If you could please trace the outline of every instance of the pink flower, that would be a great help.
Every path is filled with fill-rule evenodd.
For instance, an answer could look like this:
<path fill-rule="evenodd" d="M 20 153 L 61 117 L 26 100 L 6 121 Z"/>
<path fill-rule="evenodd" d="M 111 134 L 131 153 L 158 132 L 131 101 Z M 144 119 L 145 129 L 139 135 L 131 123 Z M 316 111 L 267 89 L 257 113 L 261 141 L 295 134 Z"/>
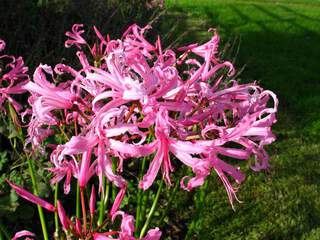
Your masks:
<path fill-rule="evenodd" d="M 32 110 L 28 110 L 32 113 L 31 119 L 28 126 L 28 138 L 26 143 L 32 143 L 33 148 L 39 147 L 42 141 L 54 133 L 54 130 L 49 127 L 54 126 L 59 124 L 59 121 L 56 115 L 56 110 L 70 110 L 73 106 L 77 104 L 76 100 L 77 98 L 75 94 L 70 91 L 65 84 L 61 84 L 57 86 L 47 81 L 46 74 L 49 74 L 53 79 L 53 71 L 51 67 L 47 65 L 40 65 L 35 71 L 33 78 L 33 82 L 31 81 L 22 87 L 31 93 L 31 95 L 28 100 L 29 104 L 32 106 Z M 60 120 L 64 122 L 64 119 Z"/>
<path fill-rule="evenodd" d="M 99 180 L 99 191 L 102 191 L 103 175 L 120 189 L 116 199 L 110 212 L 112 216 L 117 212 L 124 196 L 127 183 L 122 172 L 126 161 L 132 161 L 136 158 L 154 156 L 139 186 L 145 190 L 151 187 L 159 172 L 169 186 L 174 172 L 172 155 L 182 164 L 192 169 L 193 175 L 181 178 L 181 187 L 188 191 L 203 184 L 207 176 L 213 172 L 217 173 L 225 187 L 231 204 L 236 198 L 236 190 L 246 177 L 236 164 L 232 165 L 225 162 L 222 156 L 244 161 L 254 154 L 256 161 L 253 170 L 261 170 L 269 167 L 269 158 L 263 146 L 272 143 L 275 139 L 270 127 L 275 123 L 278 101 L 275 94 L 254 84 L 240 84 L 234 80 L 229 80 L 235 73 L 232 63 L 219 59 L 219 37 L 216 31 L 208 42 L 201 45 L 196 43 L 180 48 L 182 54 L 177 54 L 171 49 L 163 50 L 159 36 L 155 43 L 149 42 L 144 35 L 148 27 L 130 26 L 121 39 L 113 40 L 94 27 L 97 40 L 94 45 L 89 45 L 82 37 L 81 25 L 76 24 L 67 35 L 71 38 L 66 41 L 67 48 L 74 43 L 79 49 L 84 44 L 88 45 L 93 61 L 81 50 L 76 53 L 81 66 L 78 70 L 63 64 L 58 64 L 55 68 L 55 72 L 69 80 L 58 85 L 47 81 L 46 75 L 54 76 L 52 68 L 41 64 L 34 74 L 34 81 L 23 87 L 33 94 L 29 99 L 32 109 L 32 116 L 28 132 L 32 143 L 39 144 L 43 139 L 51 134 L 62 124 L 76 132 L 68 131 L 70 139 L 67 143 L 58 145 L 51 155 L 52 167 L 48 169 L 54 173 L 52 183 L 65 179 L 64 191 L 68 194 L 72 177 L 78 178 L 80 188 L 85 188 L 90 179 L 96 175 Z M 113 169 L 114 163 L 118 169 Z"/>
<path fill-rule="evenodd" d="M 139 50 L 145 56 L 152 59 L 152 55 L 149 53 L 156 50 L 156 48 L 145 39 L 143 35 L 144 35 L 145 31 L 151 28 L 152 27 L 148 25 L 142 28 L 135 24 L 133 24 L 127 29 L 123 35 L 124 42 L 124 46 L 128 52 L 133 51 Z"/>
<path fill-rule="evenodd" d="M 121 226 L 120 225 L 121 230 L 119 233 L 119 239 L 124 240 L 129 239 L 134 239 L 133 235 L 134 231 L 134 220 L 133 216 L 125 214 L 124 212 L 116 212 L 118 213 L 114 214 L 112 219 L 114 222 L 115 217 L 119 215 L 123 216 L 122 217 Z"/>
<path fill-rule="evenodd" d="M 66 159 L 60 160 L 56 158 L 55 157 L 53 153 L 51 156 L 51 161 L 54 165 L 55 166 L 47 169 L 52 172 L 54 175 L 50 182 L 52 184 L 59 182 L 65 177 L 64 188 L 64 193 L 67 194 L 70 192 L 70 186 L 72 178 L 72 177 L 77 171 L 78 165 L 75 159 L 71 161 L 67 161 Z"/>
<path fill-rule="evenodd" d="M 90 178 L 93 176 L 96 163 L 95 162 L 91 163 L 91 155 L 94 147 L 97 143 L 97 138 L 93 136 L 81 137 L 83 136 L 74 136 L 66 144 L 62 146 L 58 146 L 56 150 L 52 153 L 51 158 L 51 162 L 54 163 L 55 167 L 49 170 L 56 173 L 54 182 L 60 181 L 66 174 L 67 178 L 66 181 L 67 186 L 67 190 L 69 190 L 70 180 L 71 174 L 77 178 L 79 182 L 80 187 L 85 187 Z M 80 163 L 76 160 L 75 155 L 82 154 L 82 159 Z M 67 155 L 71 157 L 71 160 L 67 161 L 65 157 Z"/>
<path fill-rule="evenodd" d="M 75 101 L 75 96 L 70 90 L 66 89 L 62 86 L 55 86 L 51 83 L 47 81 L 46 77 L 46 73 L 53 77 L 53 73 L 52 68 L 47 65 L 40 65 L 36 70 L 33 77 L 34 82 L 30 82 L 24 86 L 24 89 L 28 90 L 32 95 L 29 100 L 30 103 L 33 107 L 33 112 L 37 117 L 38 120 L 43 122 L 43 124 L 52 125 L 57 124 L 57 120 L 55 118 L 52 114 L 52 110 L 63 109 L 70 109 L 73 105 L 73 101 Z"/>
<path fill-rule="evenodd" d="M 18 102 L 13 99 L 11 95 L 20 94 L 24 93 L 26 90 L 23 89 L 23 86 L 29 81 L 29 77 L 27 73 L 28 67 L 24 66 L 24 62 L 21 56 L 17 58 L 13 56 L 7 55 L 0 55 L 0 60 L 3 61 L 4 69 L 0 69 L 0 101 L 1 107 L 4 111 L 3 105 L 5 100 L 7 100 L 10 102 L 17 112 L 21 112 L 20 111 L 22 107 Z M 0 39 L 0 53 L 5 47 L 5 42 Z"/>
<path fill-rule="evenodd" d="M 74 24 L 72 27 L 72 32 L 66 32 L 66 34 L 65 35 L 71 39 L 66 40 L 65 43 L 65 47 L 68 48 L 72 46 L 72 45 L 76 45 L 80 50 L 81 46 L 86 44 L 86 41 L 82 38 L 81 34 L 85 33 L 84 32 L 84 30 L 79 29 L 83 27 L 83 24 Z"/>
<path fill-rule="evenodd" d="M 163 175 L 166 181 L 170 185 L 171 183 L 170 178 L 170 174 L 173 170 L 170 159 L 169 154 L 169 150 L 181 161 L 185 164 L 193 169 L 197 176 L 198 184 L 194 185 L 195 186 L 202 185 L 205 176 L 209 175 L 210 171 L 210 164 L 208 160 L 203 160 L 199 158 L 192 157 L 191 154 L 199 154 L 208 150 L 207 146 L 198 146 L 195 144 L 190 143 L 176 140 L 169 137 L 170 133 L 170 120 L 167 111 L 162 109 L 157 115 L 156 122 L 156 136 L 155 145 L 154 149 L 157 149 L 157 152 L 154 158 L 150 164 L 148 171 L 143 178 L 139 185 L 139 187 L 145 190 L 151 186 L 155 179 L 161 166 L 163 170 Z"/>

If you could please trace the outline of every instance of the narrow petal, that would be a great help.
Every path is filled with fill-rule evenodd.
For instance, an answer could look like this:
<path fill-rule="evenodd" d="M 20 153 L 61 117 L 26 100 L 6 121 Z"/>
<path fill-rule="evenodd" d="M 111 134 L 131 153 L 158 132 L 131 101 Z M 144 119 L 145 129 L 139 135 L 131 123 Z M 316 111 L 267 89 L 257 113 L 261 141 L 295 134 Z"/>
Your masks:
<path fill-rule="evenodd" d="M 90 199 L 89 207 L 91 216 L 93 216 L 95 211 L 96 197 L 95 189 L 94 185 L 92 185 Z"/>
<path fill-rule="evenodd" d="M 12 239 L 12 240 L 16 240 L 22 237 L 28 236 L 33 237 L 35 237 L 35 234 L 31 232 L 26 230 L 22 230 L 22 231 L 17 232 Z"/>
<path fill-rule="evenodd" d="M 11 181 L 6 180 L 6 181 L 16 192 L 19 195 L 23 198 L 31 202 L 41 206 L 46 209 L 53 212 L 55 211 L 55 207 L 51 204 L 40 198 L 34 195 L 27 191 L 15 184 L 10 182 Z"/>
<path fill-rule="evenodd" d="M 57 204 L 58 215 L 60 220 L 60 221 L 64 229 L 67 230 L 69 229 L 69 223 L 70 221 L 66 215 L 65 211 L 60 201 L 58 199 Z"/>
<path fill-rule="evenodd" d="M 111 209 L 110 212 L 110 216 L 112 217 L 118 210 L 121 204 L 126 192 L 126 188 L 122 188 L 118 193 L 115 199 Z"/>

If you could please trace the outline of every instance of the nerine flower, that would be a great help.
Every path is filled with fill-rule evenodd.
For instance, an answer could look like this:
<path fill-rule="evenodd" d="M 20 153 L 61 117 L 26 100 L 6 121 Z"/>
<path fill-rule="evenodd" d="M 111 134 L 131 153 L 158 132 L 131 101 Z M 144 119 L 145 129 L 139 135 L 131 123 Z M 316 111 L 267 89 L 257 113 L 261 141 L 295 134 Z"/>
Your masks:
<path fill-rule="evenodd" d="M 277 98 L 272 92 L 264 90 L 255 84 L 240 84 L 234 80 L 225 81 L 236 72 L 229 61 L 221 61 L 218 56 L 219 37 L 216 31 L 208 42 L 201 45 L 195 44 L 180 48 L 183 53 L 179 56 L 170 49 L 163 51 L 159 37 L 154 45 L 147 41 L 143 35 L 150 27 L 141 28 L 134 24 L 123 35 L 121 39 L 115 40 L 104 38 L 97 28 L 93 28 L 100 42 L 100 54 L 94 53 L 95 64 L 90 64 L 83 51 L 77 53 L 82 67 L 79 71 L 63 65 L 63 69 L 74 77 L 73 88 L 77 88 L 78 93 L 87 104 L 87 113 L 90 117 L 87 126 L 83 128 L 82 136 L 75 136 L 63 147 L 66 153 L 76 139 L 93 138 L 92 144 L 81 148 L 82 160 L 78 161 L 73 157 L 69 160 L 59 156 L 59 161 L 54 160 L 55 167 L 52 171 L 61 174 L 54 179 L 59 179 L 71 172 L 84 186 L 93 174 L 99 175 L 101 189 L 102 175 L 122 189 L 125 185 L 125 181 L 121 176 L 122 162 L 131 159 L 155 154 L 139 186 L 146 190 L 151 186 L 161 169 L 166 182 L 170 185 L 170 176 L 174 170 L 169 152 L 177 159 L 192 169 L 195 177 L 186 176 L 181 181 L 181 187 L 187 190 L 202 185 L 206 177 L 214 170 L 220 177 L 227 190 L 230 202 L 234 200 L 236 190 L 230 182 L 229 175 L 239 185 L 245 178 L 239 169 L 223 161 L 221 155 L 243 160 L 247 159 L 253 154 L 256 158 L 256 164 L 251 167 L 255 170 L 267 169 L 268 165 L 268 156 L 263 147 L 275 140 L 270 127 L 276 122 L 275 115 L 277 108 Z M 117 161 L 119 175 L 112 170 L 112 161 Z M 180 73 L 179 66 L 187 65 L 187 71 Z M 270 100 L 274 101 L 273 107 L 268 107 Z M 231 147 L 230 142 L 238 147 Z M 146 142 L 149 138 L 154 140 Z M 88 149 L 85 153 L 82 149 Z"/>
<path fill-rule="evenodd" d="M 63 64 L 58 64 L 53 71 L 48 65 L 40 65 L 36 70 L 32 81 L 28 82 L 23 88 L 31 93 L 30 101 L 32 117 L 28 128 L 29 140 L 34 146 L 39 146 L 43 140 L 53 133 L 61 130 L 60 126 L 64 125 L 68 128 L 69 139 L 65 143 L 57 145 L 51 155 L 52 167 L 48 169 L 53 173 L 52 183 L 64 180 L 64 190 L 66 194 L 70 191 L 70 185 L 72 177 L 76 178 L 81 188 L 85 188 L 90 180 L 96 175 L 99 180 L 99 191 L 102 190 L 104 176 L 120 189 L 109 215 L 114 216 L 118 210 L 126 192 L 127 183 L 122 174 L 123 162 L 143 157 L 148 159 L 148 169 L 139 184 L 140 189 L 148 190 L 159 174 L 169 186 L 175 170 L 173 162 L 184 164 L 192 170 L 194 176 L 186 176 L 181 179 L 181 187 L 189 191 L 203 184 L 207 176 L 213 172 L 217 173 L 225 187 L 231 204 L 237 197 L 234 182 L 238 185 L 244 181 L 245 177 L 238 166 L 234 166 L 224 161 L 225 156 L 244 161 L 253 155 L 256 160 L 251 169 L 258 171 L 269 167 L 269 157 L 263 147 L 276 139 L 270 128 L 276 121 L 278 101 L 275 94 L 268 90 L 264 90 L 255 83 L 241 84 L 231 78 L 235 72 L 232 63 L 219 59 L 219 37 L 216 31 L 207 43 L 190 45 L 179 49 L 182 53 L 177 53 L 170 49 L 162 50 L 160 36 L 154 44 L 146 40 L 144 35 L 150 26 L 142 28 L 134 24 L 124 33 L 121 39 L 114 40 L 104 36 L 94 27 L 97 40 L 92 46 L 82 38 L 82 25 L 74 25 L 72 32 L 68 32 L 66 46 L 76 45 L 80 50 L 77 55 L 81 68 L 77 69 Z M 86 45 L 92 57 L 86 57 Z M 96 237 L 109 237 L 107 232 L 104 236 L 96 233 Z M 64 215 L 61 207 L 59 215 Z M 68 221 L 63 221 L 66 227 Z M 123 219 L 128 219 L 124 214 Z"/>
<path fill-rule="evenodd" d="M 182 177 L 180 187 L 188 191 L 203 184 L 206 178 L 212 172 L 216 172 L 226 189 L 231 206 L 236 198 L 237 186 L 246 179 L 239 167 L 225 162 L 225 156 L 242 161 L 254 156 L 256 162 L 250 167 L 255 171 L 269 168 L 269 157 L 264 147 L 276 140 L 271 128 L 276 121 L 278 102 L 276 95 L 271 91 L 262 89 L 256 83 L 242 84 L 233 79 L 235 70 L 231 62 L 223 61 L 219 56 L 219 36 L 215 30 L 211 39 L 202 45 L 196 43 L 177 49 L 181 52 L 176 52 L 171 49 L 163 50 L 160 37 L 152 44 L 144 36 L 150 25 L 142 28 L 135 24 L 129 27 L 120 39 L 110 39 L 109 35 L 105 36 L 94 26 L 97 41 L 91 45 L 81 36 L 84 32 L 82 24 L 75 24 L 67 35 L 66 48 L 75 45 L 79 50 L 76 55 L 80 63 L 79 69 L 60 63 L 53 70 L 50 66 L 40 64 L 33 76 L 30 82 L 22 58 L 3 55 L 0 59 L 11 60 L 4 70 L 0 69 L 1 76 L 0 103 L 9 100 L 18 112 L 22 107 L 10 96 L 28 91 L 31 95 L 28 101 L 31 107 L 23 115 L 30 114 L 27 144 L 31 143 L 34 150 L 38 148 L 44 140 L 58 131 L 65 137 L 65 142 L 57 142 L 53 147 L 50 159 L 52 165 L 48 170 L 53 173 L 51 184 L 64 180 L 64 193 L 69 194 L 72 178 L 76 178 L 82 191 L 93 177 L 97 176 L 99 180 L 99 191 L 103 191 L 103 177 L 120 189 L 108 214 L 113 221 L 116 216 L 122 215 L 121 230 L 101 233 L 97 231 L 88 232 L 77 217 L 71 221 L 60 202 L 55 207 L 50 204 L 13 184 L 9 183 L 22 197 L 51 211 L 57 211 L 63 228 L 79 237 L 88 234 L 95 239 L 134 239 L 133 217 L 119 210 L 127 189 L 127 181 L 123 175 L 124 161 L 134 161 L 143 157 L 147 159 L 148 168 L 138 186 L 144 190 L 150 188 L 158 176 L 163 178 L 169 186 L 175 170 L 173 166 L 187 165 L 192 171 L 194 175 Z M 156 228 L 147 233 L 146 240 L 160 239 L 162 233 Z M 91 218 L 95 211 L 95 192 L 93 187 L 89 205 Z M 29 232 L 21 232 L 15 237 L 26 236 L 34 236 Z M 0 52 L 4 49 L 5 43 L 0 40 Z M 85 46 L 88 52 L 92 56 L 87 56 Z"/>
<path fill-rule="evenodd" d="M 29 82 L 29 75 L 27 74 L 28 68 L 24 64 L 22 57 L 15 58 L 17 57 L 10 55 L 0 55 L 1 66 L 0 69 L 0 109 L 5 110 L 3 106 L 5 99 L 9 101 L 18 113 L 21 111 L 22 107 L 11 95 L 21 94 L 27 91 L 22 87 Z M 5 42 L 0 39 L 0 52 L 4 50 L 5 46 Z"/>
<path fill-rule="evenodd" d="M 83 32 L 85 31 L 80 29 L 83 27 L 83 24 L 74 24 L 72 28 L 72 32 L 66 32 L 66 34 L 65 35 L 70 38 L 65 43 L 65 47 L 68 48 L 72 46 L 72 45 L 76 45 L 79 48 L 81 48 L 81 44 L 82 45 L 86 44 L 86 42 L 81 35 L 81 34 L 85 33 Z"/>

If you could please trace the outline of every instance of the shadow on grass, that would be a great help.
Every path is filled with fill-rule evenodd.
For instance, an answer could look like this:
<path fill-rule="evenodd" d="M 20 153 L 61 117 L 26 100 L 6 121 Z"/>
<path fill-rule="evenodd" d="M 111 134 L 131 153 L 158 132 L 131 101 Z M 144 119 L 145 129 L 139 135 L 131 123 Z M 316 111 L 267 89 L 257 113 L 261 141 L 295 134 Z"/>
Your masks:
<path fill-rule="evenodd" d="M 246 183 L 242 186 L 239 195 L 243 202 L 234 213 L 227 203 L 225 190 L 217 177 L 212 173 L 209 189 L 201 214 L 194 226 L 194 234 L 192 239 L 306 239 L 311 236 L 320 236 L 320 206 L 318 201 L 320 194 L 319 180 L 320 172 L 318 167 L 320 156 L 319 148 L 320 130 L 320 77 L 319 73 L 320 65 L 320 27 L 315 24 L 320 21 L 320 17 L 309 16 L 290 5 L 280 4 L 249 4 L 245 6 L 233 4 L 215 4 L 204 6 L 195 4 L 185 7 L 175 6 L 171 8 L 171 17 L 177 21 L 179 32 L 184 34 L 181 42 L 187 43 L 204 41 L 211 36 L 203 34 L 209 27 L 217 27 L 222 37 L 222 45 L 226 42 L 227 36 L 241 36 L 240 52 L 236 62 L 238 69 L 245 65 L 245 70 L 241 76 L 241 82 L 257 80 L 265 88 L 274 91 L 279 97 L 280 105 L 277 124 L 274 129 L 279 140 L 270 146 L 269 151 L 272 156 L 270 178 L 262 173 L 255 173 L 248 170 Z M 195 209 L 189 209 L 189 216 L 194 213 Z M 246 163 L 241 164 L 241 168 L 246 170 Z M 184 204 L 188 204 L 189 200 L 186 196 Z"/>
<path fill-rule="evenodd" d="M 276 7 L 288 13 L 283 16 L 262 4 L 251 4 L 252 11 L 259 12 L 262 18 L 252 17 L 250 12 L 244 10 L 235 4 L 226 4 L 223 8 L 229 8 L 230 12 L 235 15 L 234 19 L 238 21 L 224 21 L 223 17 L 219 16 L 219 8 L 215 13 L 215 8 L 196 6 L 195 9 L 174 7 L 171 9 L 175 16 L 179 16 L 179 30 L 185 34 L 183 42 L 190 42 L 203 41 L 204 37 L 203 32 L 210 27 L 217 27 L 222 34 L 222 42 L 225 42 L 226 36 L 241 36 L 241 42 L 239 56 L 236 63 L 238 69 L 245 65 L 247 66 L 241 77 L 245 81 L 258 80 L 262 86 L 273 91 L 278 95 L 280 102 L 280 109 L 278 113 L 286 115 L 279 118 L 285 122 L 279 122 L 278 127 L 290 130 L 293 126 L 300 134 L 304 130 L 310 130 L 311 135 L 317 135 L 317 130 L 320 130 L 319 114 L 320 100 L 320 81 L 319 76 L 320 60 L 320 29 L 316 30 L 308 27 L 309 21 L 313 24 L 320 19 L 307 16 L 294 10 L 287 6 L 282 4 Z M 239 30 L 243 26 L 250 25 L 252 29 L 245 28 L 245 31 Z M 301 19 L 304 20 L 303 24 L 300 23 Z"/>

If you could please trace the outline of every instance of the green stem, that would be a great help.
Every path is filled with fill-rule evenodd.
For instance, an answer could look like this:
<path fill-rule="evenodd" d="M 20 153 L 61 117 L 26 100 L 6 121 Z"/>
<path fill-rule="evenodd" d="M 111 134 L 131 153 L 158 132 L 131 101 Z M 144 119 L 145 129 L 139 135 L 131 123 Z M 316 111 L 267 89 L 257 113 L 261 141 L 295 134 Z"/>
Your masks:
<path fill-rule="evenodd" d="M 6 239 L 9 240 L 11 239 L 10 236 L 9 232 L 7 230 L 4 225 L 0 222 L 0 239 L 4 239 L 2 240 Z"/>
<path fill-rule="evenodd" d="M 147 217 L 146 221 L 140 233 L 140 237 L 141 239 L 144 235 L 152 218 L 156 208 L 159 198 L 162 188 L 163 184 L 163 180 L 162 178 L 157 192 L 152 205 Z"/>
<path fill-rule="evenodd" d="M 168 192 L 170 193 L 169 199 L 167 203 L 167 205 L 159 221 L 159 222 L 158 226 L 160 227 L 163 223 L 164 220 L 167 215 L 168 212 L 171 205 L 171 203 L 175 197 L 176 194 L 178 189 L 179 189 L 179 184 L 180 180 L 178 178 L 175 186 L 172 192 Z"/>
<path fill-rule="evenodd" d="M 112 197 L 112 201 L 113 203 L 116 197 L 117 192 L 116 194 L 116 192 L 117 190 L 115 185 L 113 184 L 110 186 L 112 187 L 112 191 L 110 192 L 112 192 L 111 197 Z M 115 172 L 116 172 L 117 169 L 116 162 L 117 161 L 116 158 L 112 157 L 111 160 L 112 158 L 112 171 Z"/>
<path fill-rule="evenodd" d="M 54 214 L 55 229 L 55 233 L 58 237 L 59 231 L 59 220 L 57 211 L 55 211 Z M 54 204 L 57 209 L 58 194 L 59 188 L 59 184 L 58 181 L 55 185 L 54 200 Z"/>
<path fill-rule="evenodd" d="M 33 187 L 33 191 L 36 196 L 39 196 L 38 188 L 37 183 L 35 172 L 32 161 L 31 160 L 28 156 L 27 158 L 28 166 L 29 167 L 29 171 L 31 178 Z M 41 224 L 43 235 L 44 240 L 49 240 L 48 236 L 48 232 L 47 231 L 45 219 L 42 207 L 38 205 L 37 204 L 39 216 Z"/>
<path fill-rule="evenodd" d="M 110 187 L 109 189 L 109 183 L 105 178 L 105 176 L 103 176 L 103 187 L 105 184 L 105 192 L 102 191 L 102 195 L 100 204 L 99 209 L 99 213 L 98 224 L 96 225 L 101 226 L 104 220 L 104 215 L 106 206 L 108 205 Z"/>
<path fill-rule="evenodd" d="M 142 192 L 142 201 L 141 205 L 142 205 L 141 207 L 140 222 L 144 221 L 146 214 L 146 208 L 150 198 L 151 192 L 152 191 L 145 191 L 147 192 Z"/>
<path fill-rule="evenodd" d="M 76 216 L 79 220 L 80 216 L 80 188 L 78 182 L 77 184 L 76 199 Z"/>
<path fill-rule="evenodd" d="M 110 189 L 110 185 L 108 181 L 106 181 L 105 197 L 104 202 L 104 206 L 107 206 L 108 205 L 109 195 Z"/>
<path fill-rule="evenodd" d="M 99 226 L 101 225 L 103 221 L 104 211 L 105 210 L 104 201 L 105 195 L 104 190 L 102 190 L 101 193 L 99 209 L 99 215 L 97 223 L 98 227 Z M 107 183 L 105 181 L 106 179 L 104 175 L 102 177 L 102 189 L 104 189 L 105 184 Z"/>
<path fill-rule="evenodd" d="M 139 228 L 141 217 L 142 200 L 142 196 L 143 192 L 141 188 L 138 189 L 137 204 L 136 220 L 135 227 L 137 231 Z M 146 162 L 147 157 L 144 157 L 142 163 L 139 175 L 139 182 L 141 181 L 143 174 L 145 168 Z"/>
<path fill-rule="evenodd" d="M 137 204 L 136 221 L 135 225 L 137 237 L 138 237 L 138 231 L 140 226 L 140 222 L 142 222 L 142 216 L 144 216 L 145 208 L 145 206 L 144 205 L 147 200 L 145 195 L 144 197 L 144 191 L 140 188 L 138 188 Z M 139 174 L 139 183 L 142 180 L 144 172 L 146 166 L 146 162 L 149 157 L 150 156 L 145 156 L 142 161 L 142 162 Z M 147 139 L 147 143 L 150 143 L 153 137 L 153 134 L 149 134 L 148 138 Z M 148 131 L 152 132 L 152 128 Z"/>

